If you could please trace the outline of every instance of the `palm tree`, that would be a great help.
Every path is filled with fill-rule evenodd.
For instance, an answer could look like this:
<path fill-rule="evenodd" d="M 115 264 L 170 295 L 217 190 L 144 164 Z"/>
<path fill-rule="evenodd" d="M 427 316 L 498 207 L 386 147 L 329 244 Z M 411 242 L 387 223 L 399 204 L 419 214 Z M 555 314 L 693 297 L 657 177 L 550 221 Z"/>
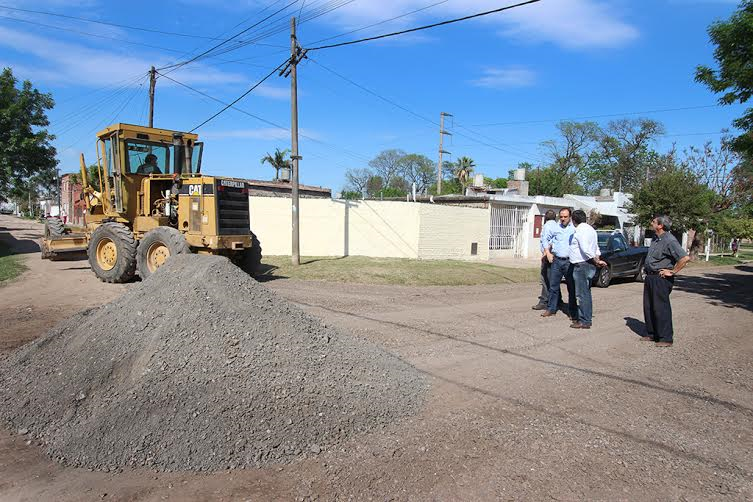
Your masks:
<path fill-rule="evenodd" d="M 279 148 L 276 148 L 275 153 L 271 154 L 267 153 L 261 160 L 261 164 L 268 163 L 276 170 L 275 178 L 274 179 L 275 181 L 279 179 L 279 170 L 288 166 L 287 156 L 290 152 L 289 148 L 281 151 Z"/>
<path fill-rule="evenodd" d="M 461 184 L 463 189 L 463 194 L 465 194 L 465 189 L 472 174 L 474 170 L 475 166 L 475 162 L 470 157 L 463 156 L 458 159 L 455 165 L 453 172 L 454 175 L 458 180 Z"/>

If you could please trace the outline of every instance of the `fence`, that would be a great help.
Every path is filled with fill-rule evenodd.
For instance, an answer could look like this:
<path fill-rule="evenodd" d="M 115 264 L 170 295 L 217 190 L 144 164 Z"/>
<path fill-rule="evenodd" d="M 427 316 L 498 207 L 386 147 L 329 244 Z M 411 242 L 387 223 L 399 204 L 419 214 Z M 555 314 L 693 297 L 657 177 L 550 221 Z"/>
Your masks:
<path fill-rule="evenodd" d="M 523 242 L 522 235 L 524 226 L 527 221 L 528 208 L 519 206 L 492 204 L 490 216 L 490 231 L 489 250 L 513 250 L 515 258 L 521 256 L 523 251 L 522 246 Z"/>

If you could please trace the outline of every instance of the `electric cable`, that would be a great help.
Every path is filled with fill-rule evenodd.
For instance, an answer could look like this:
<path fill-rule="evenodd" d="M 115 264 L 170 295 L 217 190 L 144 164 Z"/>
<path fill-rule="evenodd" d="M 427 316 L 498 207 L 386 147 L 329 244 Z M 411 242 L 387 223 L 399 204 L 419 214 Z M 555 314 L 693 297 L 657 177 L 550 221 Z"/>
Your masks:
<path fill-rule="evenodd" d="M 224 112 L 249 94 L 286 65 L 289 62 L 288 58 L 269 73 L 234 100 L 219 111 L 190 130 L 189 132 L 193 132 L 209 122 Z"/>
<path fill-rule="evenodd" d="M 169 80 L 199 95 L 221 104 L 226 105 L 238 112 L 244 114 L 273 127 L 290 133 L 290 128 L 281 125 L 249 112 L 232 104 L 226 102 L 168 76 L 162 75 Z M 299 135 L 307 140 L 344 153 L 354 159 L 360 162 L 367 162 L 370 160 L 364 156 L 341 147 L 331 144 L 310 136 L 300 132 Z"/>
<path fill-rule="evenodd" d="M 502 12 L 542 1 L 540 0 L 528 0 L 519 3 L 471 15 L 422 26 L 385 34 L 334 44 L 309 48 L 308 50 L 313 51 L 333 48 L 357 44 L 401 35 L 416 32 L 460 22 Z"/>
<path fill-rule="evenodd" d="M 352 34 L 372 28 L 409 16 L 429 9 L 448 2 L 450 0 L 441 0 L 441 1 L 431 4 L 397 16 L 387 19 L 356 29 L 336 35 L 318 40 L 304 45 L 310 45 L 317 44 Z"/>

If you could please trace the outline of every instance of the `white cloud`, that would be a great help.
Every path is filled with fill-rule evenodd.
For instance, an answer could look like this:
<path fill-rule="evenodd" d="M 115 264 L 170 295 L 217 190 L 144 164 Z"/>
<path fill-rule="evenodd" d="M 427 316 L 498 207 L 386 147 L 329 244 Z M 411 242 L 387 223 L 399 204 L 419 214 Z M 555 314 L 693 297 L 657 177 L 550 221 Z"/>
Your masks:
<path fill-rule="evenodd" d="M 77 44 L 50 39 L 29 33 L 0 26 L 0 45 L 20 54 L 24 58 L 18 61 L 22 67 L 35 69 L 33 79 L 60 84 L 95 87 L 134 79 L 133 85 L 137 84 L 135 77 L 140 74 L 146 75 L 148 69 L 155 61 L 166 65 L 169 61 L 162 57 L 148 59 L 124 54 L 119 54 L 112 50 L 100 50 Z M 250 79 L 244 75 L 220 71 L 194 63 L 171 74 L 177 80 L 190 84 L 236 84 L 247 83 Z M 16 65 L 8 52 L 4 51 L 6 60 L 12 67 Z"/>
<path fill-rule="evenodd" d="M 483 23 L 498 26 L 500 35 L 523 41 L 551 42 L 571 49 L 590 48 L 609 48 L 622 46 L 636 39 L 639 35 L 638 29 L 622 19 L 615 0 L 545 0 L 539 3 L 524 6 L 488 16 L 468 23 Z M 430 0 L 367 0 L 348 4 L 324 19 L 332 19 L 343 28 L 351 29 L 400 15 L 431 4 Z M 463 16 L 500 7 L 498 0 L 465 0 L 461 2 L 447 2 L 387 25 L 380 26 L 345 39 L 387 31 L 401 25 L 412 25 L 419 21 L 435 20 Z M 437 28 L 437 33 L 444 28 Z"/>
<path fill-rule="evenodd" d="M 499 89 L 515 87 L 525 87 L 533 85 L 536 79 L 536 75 L 532 70 L 522 67 L 509 67 L 505 68 L 488 68 L 484 69 L 483 74 L 480 78 L 470 81 L 474 86 Z"/>

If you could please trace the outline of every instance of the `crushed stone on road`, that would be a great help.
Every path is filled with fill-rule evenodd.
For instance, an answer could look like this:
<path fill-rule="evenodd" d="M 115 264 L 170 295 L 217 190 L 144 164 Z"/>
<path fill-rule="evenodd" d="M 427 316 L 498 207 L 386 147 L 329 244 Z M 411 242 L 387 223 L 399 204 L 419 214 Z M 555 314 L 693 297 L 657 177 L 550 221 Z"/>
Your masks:
<path fill-rule="evenodd" d="M 386 426 L 420 409 L 429 383 L 416 369 L 370 342 L 340 333 L 259 284 L 222 257 L 185 255 L 175 256 L 147 280 L 130 288 L 123 296 L 101 307 L 85 310 L 0 361 L 0 418 L 44 446 L 49 455 L 65 464 L 109 471 L 128 466 L 165 470 L 213 470 L 259 466 L 272 462 L 288 462 L 334 448 L 350 436 Z"/>

